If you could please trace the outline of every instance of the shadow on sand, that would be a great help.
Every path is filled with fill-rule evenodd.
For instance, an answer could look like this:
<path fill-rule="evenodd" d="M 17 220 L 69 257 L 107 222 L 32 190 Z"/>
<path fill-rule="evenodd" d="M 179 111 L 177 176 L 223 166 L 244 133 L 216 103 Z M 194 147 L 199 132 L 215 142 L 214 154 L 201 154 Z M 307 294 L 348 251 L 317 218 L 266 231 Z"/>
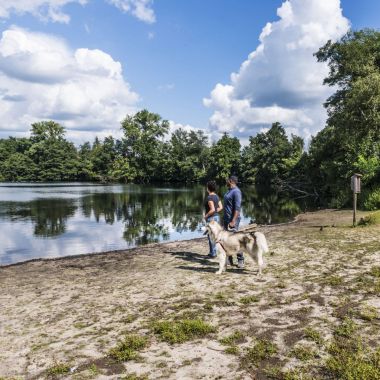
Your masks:
<path fill-rule="evenodd" d="M 215 273 L 219 265 L 218 261 L 214 261 L 206 256 L 197 253 L 186 251 L 175 251 L 177 252 L 169 251 L 164 252 L 168 253 L 177 258 L 191 263 L 199 264 L 202 266 L 180 265 L 175 268 L 186 270 L 200 272 Z M 239 269 L 229 266 L 227 268 L 227 273 L 233 273 L 243 275 L 249 275 L 256 274 L 258 270 Z"/>

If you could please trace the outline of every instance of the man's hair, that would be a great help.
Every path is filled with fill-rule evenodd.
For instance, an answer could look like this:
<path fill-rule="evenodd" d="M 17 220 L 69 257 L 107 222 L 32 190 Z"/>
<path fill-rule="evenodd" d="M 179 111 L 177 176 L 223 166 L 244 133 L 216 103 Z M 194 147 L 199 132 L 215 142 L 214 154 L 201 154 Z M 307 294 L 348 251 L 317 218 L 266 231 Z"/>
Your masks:
<path fill-rule="evenodd" d="M 238 184 L 238 177 L 234 175 L 231 175 L 228 179 L 229 181 L 235 184 Z"/>
<path fill-rule="evenodd" d="M 207 189 L 212 192 L 215 192 L 217 187 L 216 182 L 213 180 L 209 181 L 207 183 Z"/>

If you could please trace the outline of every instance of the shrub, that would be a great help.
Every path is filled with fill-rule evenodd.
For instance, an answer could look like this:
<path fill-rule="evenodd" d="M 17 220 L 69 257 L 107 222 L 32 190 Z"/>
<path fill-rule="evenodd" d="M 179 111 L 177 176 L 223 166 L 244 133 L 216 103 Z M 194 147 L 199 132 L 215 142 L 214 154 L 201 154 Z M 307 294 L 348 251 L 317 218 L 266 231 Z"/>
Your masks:
<path fill-rule="evenodd" d="M 372 211 L 380 209 L 380 188 L 379 188 L 369 193 L 369 194 L 364 201 L 364 209 L 367 210 Z"/>

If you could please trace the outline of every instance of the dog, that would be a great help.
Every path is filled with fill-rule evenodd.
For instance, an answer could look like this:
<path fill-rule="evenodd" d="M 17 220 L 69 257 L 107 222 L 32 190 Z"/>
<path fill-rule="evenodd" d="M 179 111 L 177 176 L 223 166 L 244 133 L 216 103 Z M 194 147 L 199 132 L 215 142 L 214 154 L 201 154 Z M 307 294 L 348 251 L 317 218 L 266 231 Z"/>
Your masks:
<path fill-rule="evenodd" d="M 219 269 L 215 274 L 221 274 L 226 270 L 227 260 L 227 256 L 231 256 L 240 252 L 247 253 L 258 265 L 258 274 L 262 276 L 262 270 L 265 265 L 263 255 L 269 251 L 266 239 L 264 234 L 260 232 L 246 233 L 248 232 L 233 232 L 225 231 L 221 225 L 215 221 L 212 221 L 206 225 L 206 229 L 204 235 L 209 234 L 210 238 L 216 245 L 217 250 L 219 254 Z"/>

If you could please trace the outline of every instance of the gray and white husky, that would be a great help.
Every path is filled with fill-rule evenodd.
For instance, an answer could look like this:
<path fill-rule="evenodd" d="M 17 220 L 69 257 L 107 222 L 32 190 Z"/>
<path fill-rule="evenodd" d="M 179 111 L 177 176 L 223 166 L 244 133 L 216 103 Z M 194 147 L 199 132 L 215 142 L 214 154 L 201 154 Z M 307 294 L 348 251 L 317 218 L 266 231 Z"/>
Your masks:
<path fill-rule="evenodd" d="M 255 232 L 249 233 L 241 231 L 242 232 L 233 232 L 225 231 L 221 225 L 214 221 L 212 221 L 206 225 L 206 230 L 204 234 L 208 233 L 211 239 L 216 245 L 219 258 L 219 269 L 215 274 L 220 274 L 226 270 L 227 260 L 227 256 L 231 256 L 240 252 L 246 253 L 257 263 L 259 268 L 258 273 L 260 275 L 262 274 L 262 270 L 265 265 L 263 257 L 263 254 L 269 251 L 266 239 L 264 234 L 260 232 Z"/>

